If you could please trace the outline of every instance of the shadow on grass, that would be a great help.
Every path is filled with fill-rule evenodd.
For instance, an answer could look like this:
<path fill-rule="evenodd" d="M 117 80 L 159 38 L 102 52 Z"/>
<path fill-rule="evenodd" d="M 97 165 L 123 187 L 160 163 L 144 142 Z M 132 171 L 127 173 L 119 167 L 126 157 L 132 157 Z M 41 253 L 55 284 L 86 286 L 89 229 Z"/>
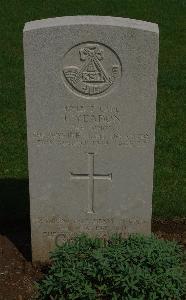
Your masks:
<path fill-rule="evenodd" d="M 29 194 L 28 179 L 14 179 L 9 178 L 5 179 L 0 179 L 0 234 L 5 236 L 16 246 L 18 250 L 22 253 L 26 260 L 31 260 L 31 241 L 29 211 Z"/>

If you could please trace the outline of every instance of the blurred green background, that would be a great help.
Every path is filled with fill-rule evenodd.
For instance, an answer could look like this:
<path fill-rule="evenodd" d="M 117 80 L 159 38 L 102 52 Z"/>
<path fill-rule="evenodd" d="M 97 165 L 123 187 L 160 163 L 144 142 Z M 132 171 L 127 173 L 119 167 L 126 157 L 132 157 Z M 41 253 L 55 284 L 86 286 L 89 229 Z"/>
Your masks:
<path fill-rule="evenodd" d="M 184 137 L 185 133 L 184 126 L 184 89 L 185 78 L 186 36 L 185 32 L 186 26 L 186 1 L 180 0 L 50 0 L 0 0 L 0 17 L 0 72 L 1 76 L 0 81 L 0 218 L 15 219 L 22 218 L 29 214 L 28 176 L 27 161 L 26 127 L 25 112 L 24 73 L 22 39 L 22 34 L 24 23 L 33 20 L 52 17 L 70 15 L 107 15 L 125 17 L 158 23 L 160 30 L 160 45 L 158 91 L 157 108 L 156 139 L 153 202 L 153 217 L 164 217 L 169 218 L 186 216 L 186 193 L 183 182 L 184 174 Z"/>

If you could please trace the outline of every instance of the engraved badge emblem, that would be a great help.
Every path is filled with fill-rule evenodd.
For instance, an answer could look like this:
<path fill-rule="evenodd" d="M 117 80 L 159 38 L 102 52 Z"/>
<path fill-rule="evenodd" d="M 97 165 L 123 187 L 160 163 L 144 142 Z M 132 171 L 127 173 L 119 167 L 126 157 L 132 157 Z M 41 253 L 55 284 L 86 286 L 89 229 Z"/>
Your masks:
<path fill-rule="evenodd" d="M 117 84 L 121 76 L 121 64 L 119 58 L 115 52 L 105 45 L 91 42 L 87 43 L 84 43 L 77 45 L 69 50 L 64 57 L 63 64 L 63 77 L 66 84 L 74 93 L 80 94 L 86 97 L 95 97 L 101 96 L 105 94 L 110 91 L 113 86 Z"/>

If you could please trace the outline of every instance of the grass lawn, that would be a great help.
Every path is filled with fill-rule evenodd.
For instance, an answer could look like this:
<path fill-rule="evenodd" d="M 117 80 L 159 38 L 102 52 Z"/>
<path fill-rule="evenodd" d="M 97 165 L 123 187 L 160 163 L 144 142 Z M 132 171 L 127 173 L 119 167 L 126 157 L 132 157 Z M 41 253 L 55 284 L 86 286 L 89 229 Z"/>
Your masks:
<path fill-rule="evenodd" d="M 155 160 L 153 207 L 153 216 L 164 217 L 186 216 L 186 192 L 183 187 L 184 167 L 184 71 L 186 48 L 186 36 L 184 32 L 186 25 L 186 1 L 182 0 L 49 0 L 0 0 L 0 7 L 1 14 L 0 23 L 0 35 L 1 39 L 0 56 L 0 132 L 0 219 L 3 215 L 12 218 L 18 218 L 27 214 L 29 205 L 28 196 L 28 183 L 27 156 L 26 133 L 25 106 L 22 32 L 25 22 L 37 19 L 69 15 L 107 15 L 133 18 L 158 23 L 160 28 L 160 45 L 157 114 Z"/>

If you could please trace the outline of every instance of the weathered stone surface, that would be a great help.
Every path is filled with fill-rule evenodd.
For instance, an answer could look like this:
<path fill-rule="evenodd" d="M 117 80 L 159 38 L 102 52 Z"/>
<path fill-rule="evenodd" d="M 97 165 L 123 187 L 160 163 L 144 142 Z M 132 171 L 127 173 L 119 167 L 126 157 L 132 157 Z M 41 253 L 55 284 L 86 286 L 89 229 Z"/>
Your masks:
<path fill-rule="evenodd" d="M 119 231 L 124 235 L 131 233 L 151 233 L 151 218 L 153 179 L 155 120 L 155 112 L 158 54 L 158 25 L 150 23 L 122 18 L 89 16 L 78 16 L 57 18 L 30 22 L 25 25 L 24 40 L 28 138 L 29 172 L 33 261 L 44 261 L 48 259 L 48 251 L 52 249 L 56 243 L 60 243 L 78 233 L 83 232 L 105 236 Z"/>

